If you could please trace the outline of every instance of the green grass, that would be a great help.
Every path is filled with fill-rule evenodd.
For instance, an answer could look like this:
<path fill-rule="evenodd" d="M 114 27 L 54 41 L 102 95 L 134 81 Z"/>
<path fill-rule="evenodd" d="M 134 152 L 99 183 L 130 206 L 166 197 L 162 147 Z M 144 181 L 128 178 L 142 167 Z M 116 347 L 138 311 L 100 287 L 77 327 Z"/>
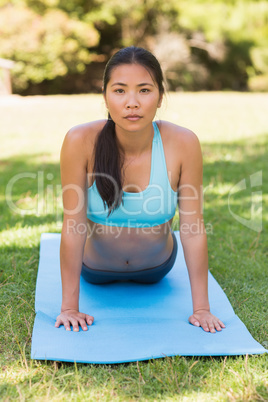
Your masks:
<path fill-rule="evenodd" d="M 100 95 L 79 96 L 68 96 L 0 98 L 1 145 L 0 154 L 0 288 L 1 313 L 0 328 L 1 338 L 0 345 L 1 365 L 0 400 L 67 401 L 99 400 L 104 401 L 164 400 L 169 401 L 268 401 L 268 372 L 267 355 L 228 357 L 170 357 L 135 363 L 112 365 L 98 365 L 32 361 L 30 357 L 31 335 L 35 315 L 34 308 L 34 296 L 39 254 L 40 236 L 42 232 L 61 232 L 61 208 L 59 153 L 64 134 L 71 126 L 94 119 L 105 117 L 105 108 Z M 267 163 L 268 137 L 268 126 L 267 122 L 268 94 L 210 93 L 180 93 L 167 96 L 166 104 L 156 117 L 170 120 L 194 130 L 200 138 L 204 159 L 204 187 L 205 191 L 204 210 L 205 223 L 211 225 L 212 231 L 208 236 L 210 270 L 225 291 L 236 313 L 240 317 L 256 340 L 268 348 L 267 323 L 267 244 L 268 214 L 264 207 L 262 213 L 262 229 L 261 233 L 251 230 L 234 219 L 228 208 L 228 196 L 232 186 L 246 178 L 247 188 L 231 197 L 230 207 L 234 213 L 246 219 L 250 219 L 251 191 L 249 185 L 250 175 L 262 170 L 263 184 L 253 189 L 262 192 L 263 208 L 268 200 Z M 27 172 L 33 178 L 22 178 L 15 183 L 12 194 L 13 206 L 27 210 L 23 215 L 14 212 L 7 206 L 5 193 L 8 184 L 15 175 Z M 44 197 L 38 197 L 38 179 L 44 189 Z M 177 215 L 172 228 L 178 228 Z"/>

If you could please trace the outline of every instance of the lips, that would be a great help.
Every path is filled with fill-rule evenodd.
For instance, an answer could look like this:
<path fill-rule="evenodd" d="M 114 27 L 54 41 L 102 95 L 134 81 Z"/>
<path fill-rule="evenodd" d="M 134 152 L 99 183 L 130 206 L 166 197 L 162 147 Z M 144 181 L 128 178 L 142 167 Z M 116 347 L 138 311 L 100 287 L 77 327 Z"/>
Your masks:
<path fill-rule="evenodd" d="M 136 121 L 140 119 L 141 117 L 142 119 L 142 116 L 135 114 L 130 114 L 126 116 L 125 115 L 125 119 L 132 121 Z"/>

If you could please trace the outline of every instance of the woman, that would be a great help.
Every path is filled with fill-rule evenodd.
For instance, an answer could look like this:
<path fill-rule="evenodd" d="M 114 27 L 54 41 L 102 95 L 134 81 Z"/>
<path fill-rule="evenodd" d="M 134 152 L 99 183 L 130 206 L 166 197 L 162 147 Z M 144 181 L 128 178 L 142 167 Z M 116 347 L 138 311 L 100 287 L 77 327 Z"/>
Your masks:
<path fill-rule="evenodd" d="M 162 71 L 157 59 L 144 48 L 129 47 L 119 51 L 109 60 L 104 73 L 103 95 L 108 112 L 108 120 L 96 121 L 72 128 L 65 137 L 61 153 L 61 171 L 63 194 L 64 215 L 60 249 L 62 286 L 62 308 L 54 326 L 64 325 L 66 330 L 78 331 L 80 326 L 85 331 L 95 318 L 79 310 L 79 285 L 81 272 L 86 281 L 97 284 L 128 280 L 144 283 L 154 283 L 160 280 L 172 269 L 177 254 L 177 242 L 171 226 L 177 203 L 179 198 L 180 235 L 190 279 L 194 312 L 189 319 L 190 323 L 210 332 L 220 331 L 225 325 L 210 312 L 208 297 L 208 266 L 207 243 L 202 213 L 202 157 L 199 141 L 195 134 L 184 128 L 165 121 L 153 122 L 157 109 L 161 107 L 164 91 Z M 196 225 L 200 228 L 197 234 Z"/>

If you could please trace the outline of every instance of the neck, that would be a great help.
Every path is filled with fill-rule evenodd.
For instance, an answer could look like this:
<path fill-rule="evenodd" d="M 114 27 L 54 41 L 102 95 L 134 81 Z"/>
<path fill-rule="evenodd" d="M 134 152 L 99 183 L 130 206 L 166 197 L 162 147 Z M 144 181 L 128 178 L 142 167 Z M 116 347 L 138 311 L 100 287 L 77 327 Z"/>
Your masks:
<path fill-rule="evenodd" d="M 148 126 L 141 131 L 131 131 L 133 132 L 123 130 L 121 127 L 116 126 L 115 128 L 117 141 L 119 148 L 123 153 L 125 157 L 138 157 L 147 151 L 151 150 L 152 142 L 154 134 L 154 130 L 153 125 L 150 124 L 150 126 Z"/>

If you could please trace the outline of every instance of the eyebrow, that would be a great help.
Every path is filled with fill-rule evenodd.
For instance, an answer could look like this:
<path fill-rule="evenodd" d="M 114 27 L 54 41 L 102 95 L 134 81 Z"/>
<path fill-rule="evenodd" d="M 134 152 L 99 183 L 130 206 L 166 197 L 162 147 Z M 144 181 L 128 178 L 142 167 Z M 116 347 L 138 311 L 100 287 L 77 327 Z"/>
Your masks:
<path fill-rule="evenodd" d="M 137 85 L 138 87 L 147 86 L 154 86 L 153 84 L 149 83 L 141 83 Z M 116 83 L 115 83 L 111 85 L 112 87 L 118 85 L 126 87 L 127 85 L 127 84 L 119 82 L 118 82 Z"/>

